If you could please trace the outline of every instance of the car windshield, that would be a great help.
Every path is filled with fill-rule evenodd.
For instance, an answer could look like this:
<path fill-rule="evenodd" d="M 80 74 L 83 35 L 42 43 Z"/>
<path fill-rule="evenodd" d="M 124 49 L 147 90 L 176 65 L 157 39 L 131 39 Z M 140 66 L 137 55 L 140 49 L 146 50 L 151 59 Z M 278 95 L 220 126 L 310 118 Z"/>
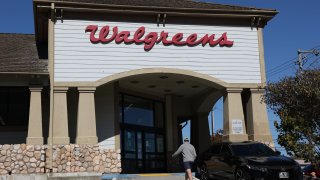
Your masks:
<path fill-rule="evenodd" d="M 234 153 L 234 155 L 239 156 L 275 156 L 276 154 L 272 149 L 267 146 L 263 144 L 258 144 L 258 143 L 256 144 L 243 144 L 231 145 L 231 147 Z"/>

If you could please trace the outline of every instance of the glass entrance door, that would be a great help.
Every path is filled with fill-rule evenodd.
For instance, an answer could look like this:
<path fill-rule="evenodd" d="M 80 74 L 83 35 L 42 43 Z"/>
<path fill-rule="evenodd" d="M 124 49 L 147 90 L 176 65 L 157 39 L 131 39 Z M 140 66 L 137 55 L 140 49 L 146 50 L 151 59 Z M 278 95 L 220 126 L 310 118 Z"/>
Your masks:
<path fill-rule="evenodd" d="M 165 163 L 164 140 L 163 135 L 159 134 L 142 131 L 124 130 L 122 133 L 122 138 L 124 146 L 122 149 L 122 160 L 123 164 L 122 167 L 125 173 L 130 173 L 154 172 L 165 172 Z"/>
<path fill-rule="evenodd" d="M 121 100 L 120 104 L 121 110 L 120 114 L 121 120 L 121 142 L 122 164 L 122 168 L 124 173 L 165 172 L 166 168 L 165 140 L 164 127 L 163 103 L 156 101 L 141 98 L 127 95 L 121 95 Z"/>

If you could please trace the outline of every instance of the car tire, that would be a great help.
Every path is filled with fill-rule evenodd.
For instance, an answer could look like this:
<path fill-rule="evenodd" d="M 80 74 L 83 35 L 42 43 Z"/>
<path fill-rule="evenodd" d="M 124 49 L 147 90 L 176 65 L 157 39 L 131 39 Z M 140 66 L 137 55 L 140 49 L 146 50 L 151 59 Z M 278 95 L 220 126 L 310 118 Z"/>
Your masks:
<path fill-rule="evenodd" d="M 206 164 L 202 164 L 200 167 L 200 179 L 203 180 L 209 180 L 209 175 L 208 170 Z"/>
<path fill-rule="evenodd" d="M 242 168 L 240 168 L 236 170 L 235 173 L 235 180 L 251 180 L 251 178 L 247 171 Z"/>

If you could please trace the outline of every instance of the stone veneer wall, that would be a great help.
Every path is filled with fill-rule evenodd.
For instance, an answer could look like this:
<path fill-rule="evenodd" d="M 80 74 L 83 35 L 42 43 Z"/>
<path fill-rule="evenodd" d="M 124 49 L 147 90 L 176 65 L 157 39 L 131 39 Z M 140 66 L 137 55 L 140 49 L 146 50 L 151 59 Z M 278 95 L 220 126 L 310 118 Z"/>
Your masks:
<path fill-rule="evenodd" d="M 72 144 L 68 145 L 57 145 L 53 146 L 53 173 L 85 172 L 116 173 L 121 173 L 121 159 L 120 150 L 100 149 L 98 145 L 81 145 Z M 50 172 L 50 159 L 51 153 L 48 145 L 31 145 L 21 144 L 9 145 L 0 145 L 0 175 L 11 174 L 45 173 Z"/>

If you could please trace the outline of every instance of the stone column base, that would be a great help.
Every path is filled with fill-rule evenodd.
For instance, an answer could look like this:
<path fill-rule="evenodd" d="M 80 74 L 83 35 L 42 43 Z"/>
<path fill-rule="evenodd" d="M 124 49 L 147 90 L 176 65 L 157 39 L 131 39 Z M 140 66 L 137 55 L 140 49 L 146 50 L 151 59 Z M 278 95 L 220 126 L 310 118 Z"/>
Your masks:
<path fill-rule="evenodd" d="M 231 134 L 229 135 L 224 135 L 223 137 L 223 141 L 238 142 L 244 141 L 248 141 L 248 135 L 246 134 L 234 135 L 236 134 Z"/>
<path fill-rule="evenodd" d="M 43 137 L 27 137 L 26 142 L 26 144 L 31 145 L 43 145 L 44 140 Z"/>
<path fill-rule="evenodd" d="M 70 138 L 68 137 L 53 137 L 53 141 L 52 144 L 62 145 L 64 145 L 69 144 L 70 140 Z M 50 137 L 48 137 L 48 144 L 51 144 L 51 142 L 52 138 Z"/>
<path fill-rule="evenodd" d="M 97 144 L 98 142 L 98 138 L 95 136 L 84 136 L 80 137 L 77 137 L 76 140 L 76 144 Z"/>

